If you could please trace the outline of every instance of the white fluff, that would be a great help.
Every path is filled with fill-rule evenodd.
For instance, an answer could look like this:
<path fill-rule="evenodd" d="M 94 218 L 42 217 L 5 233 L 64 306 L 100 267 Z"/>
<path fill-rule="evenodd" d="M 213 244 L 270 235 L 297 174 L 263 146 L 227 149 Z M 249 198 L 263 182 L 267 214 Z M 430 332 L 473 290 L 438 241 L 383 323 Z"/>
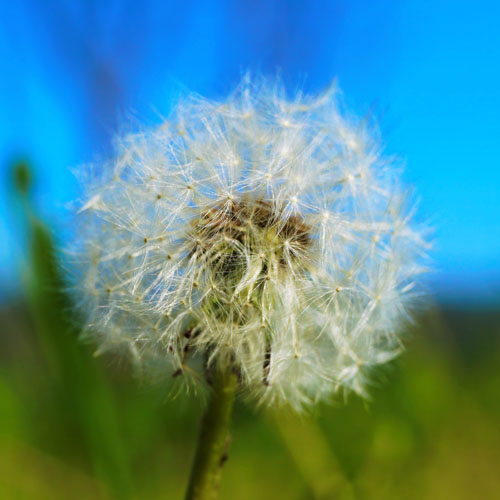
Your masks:
<path fill-rule="evenodd" d="M 184 380 L 204 381 L 210 368 L 234 369 L 239 373 L 241 391 L 263 403 L 288 403 L 298 409 L 326 398 L 342 387 L 365 395 L 368 369 L 392 359 L 401 349 L 399 334 L 408 317 L 407 307 L 415 292 L 414 277 L 424 269 L 420 266 L 426 245 L 405 207 L 405 198 L 393 160 L 382 157 L 373 133 L 362 122 L 349 120 L 340 111 L 334 89 L 316 97 L 297 96 L 290 101 L 278 85 L 245 80 L 226 101 L 215 102 L 195 96 L 183 100 L 164 124 L 122 137 L 112 163 L 90 167 L 85 184 L 85 196 L 76 217 L 78 232 L 71 251 L 75 293 L 85 317 L 85 332 L 98 340 L 101 350 L 125 347 L 142 367 L 157 367 Z"/>

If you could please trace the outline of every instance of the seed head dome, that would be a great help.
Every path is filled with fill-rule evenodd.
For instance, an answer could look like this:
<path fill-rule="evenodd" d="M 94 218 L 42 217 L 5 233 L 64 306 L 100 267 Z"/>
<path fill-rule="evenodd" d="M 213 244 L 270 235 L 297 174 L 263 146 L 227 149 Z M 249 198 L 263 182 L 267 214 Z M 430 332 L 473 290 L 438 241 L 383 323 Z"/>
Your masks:
<path fill-rule="evenodd" d="M 246 80 L 225 100 L 217 103 L 194 95 L 181 101 L 163 124 L 124 136 L 118 141 L 115 157 L 107 164 L 90 167 L 84 186 L 86 191 L 76 218 L 78 229 L 72 248 L 75 293 L 84 316 L 86 334 L 96 339 L 102 350 L 125 348 L 140 367 L 157 367 L 174 378 L 202 384 L 211 368 L 237 371 L 242 392 L 264 403 L 288 403 L 297 409 L 328 397 L 341 388 L 365 394 L 368 370 L 394 357 L 401 350 L 400 333 L 408 314 L 426 244 L 412 220 L 394 160 L 383 156 L 375 134 L 364 122 L 350 119 L 341 111 L 334 89 L 315 97 L 299 95 L 290 100 L 279 85 Z"/>

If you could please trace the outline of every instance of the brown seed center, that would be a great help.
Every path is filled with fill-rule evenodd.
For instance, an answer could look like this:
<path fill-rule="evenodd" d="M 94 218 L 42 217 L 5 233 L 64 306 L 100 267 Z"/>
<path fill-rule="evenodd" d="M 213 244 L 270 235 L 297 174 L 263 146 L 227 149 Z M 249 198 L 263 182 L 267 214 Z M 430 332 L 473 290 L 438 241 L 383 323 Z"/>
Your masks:
<path fill-rule="evenodd" d="M 225 253 L 226 266 L 238 264 L 234 261 L 255 255 L 272 256 L 278 259 L 280 266 L 291 265 L 297 261 L 311 245 L 311 227 L 298 215 L 285 215 L 285 207 L 269 201 L 258 199 L 243 198 L 238 200 L 234 199 L 204 210 L 195 224 L 193 235 L 194 245 L 193 252 L 201 256 L 220 250 L 220 245 L 227 245 L 229 251 Z"/>

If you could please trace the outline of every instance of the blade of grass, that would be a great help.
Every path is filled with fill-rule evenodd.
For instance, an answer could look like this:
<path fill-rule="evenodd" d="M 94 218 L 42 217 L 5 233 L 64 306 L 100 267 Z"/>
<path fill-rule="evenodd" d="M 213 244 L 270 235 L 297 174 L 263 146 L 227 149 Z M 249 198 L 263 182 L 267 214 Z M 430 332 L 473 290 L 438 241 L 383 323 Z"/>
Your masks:
<path fill-rule="evenodd" d="M 270 418 L 297 467 L 310 489 L 313 496 L 316 500 L 338 499 L 349 500 L 354 498 L 352 486 L 343 474 L 341 467 L 336 458 L 328 446 L 320 428 L 311 419 L 284 411 L 269 412 Z"/>
<path fill-rule="evenodd" d="M 26 165 L 18 165 L 15 176 L 19 195 L 23 207 L 29 235 L 29 246 L 27 295 L 40 343 L 47 361 L 50 375 L 57 386 L 59 411 L 70 421 L 70 428 L 76 421 L 76 427 L 83 438 L 96 476 L 107 483 L 117 498 L 126 499 L 131 497 L 131 482 L 127 454 L 120 433 L 120 422 L 110 386 L 98 363 L 78 341 L 78 331 L 69 318 L 71 308 L 64 290 L 63 282 L 56 259 L 55 247 L 50 232 L 35 215 L 29 196 L 29 185 L 18 180 L 31 179 L 31 175 L 21 175 L 23 170 L 29 169 Z"/>

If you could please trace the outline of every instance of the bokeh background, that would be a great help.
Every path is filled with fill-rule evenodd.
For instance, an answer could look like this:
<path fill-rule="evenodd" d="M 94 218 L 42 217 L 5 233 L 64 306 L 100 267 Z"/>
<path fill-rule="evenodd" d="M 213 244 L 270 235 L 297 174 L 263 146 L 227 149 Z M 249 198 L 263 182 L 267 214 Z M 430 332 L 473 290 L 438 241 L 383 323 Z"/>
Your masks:
<path fill-rule="evenodd" d="M 348 108 L 359 115 L 376 115 L 388 154 L 397 154 L 406 162 L 405 181 L 415 187 L 421 201 L 419 216 L 434 226 L 433 272 L 427 277 L 428 306 L 409 333 L 408 351 L 380 375 L 369 404 L 354 397 L 317 410 L 310 418 L 273 415 L 237 404 L 230 460 L 224 468 L 221 499 L 327 499 L 334 498 L 399 499 L 500 498 L 500 202 L 500 63 L 499 4 L 494 1 L 373 1 L 213 0 L 201 1 L 21 0 L 0 3 L 0 497 L 5 499 L 182 498 L 196 438 L 201 403 L 193 397 L 171 398 L 166 387 L 146 386 L 132 376 L 125 361 L 92 357 L 92 349 L 77 342 L 78 331 L 66 317 L 68 308 L 53 249 L 64 237 L 65 206 L 79 190 L 70 169 L 111 155 L 114 135 L 136 121 L 157 124 L 179 96 L 188 89 L 213 98 L 225 96 L 247 70 L 281 76 L 288 88 L 317 92 L 336 78 Z M 32 173 L 31 190 L 25 192 L 21 164 Z"/>

